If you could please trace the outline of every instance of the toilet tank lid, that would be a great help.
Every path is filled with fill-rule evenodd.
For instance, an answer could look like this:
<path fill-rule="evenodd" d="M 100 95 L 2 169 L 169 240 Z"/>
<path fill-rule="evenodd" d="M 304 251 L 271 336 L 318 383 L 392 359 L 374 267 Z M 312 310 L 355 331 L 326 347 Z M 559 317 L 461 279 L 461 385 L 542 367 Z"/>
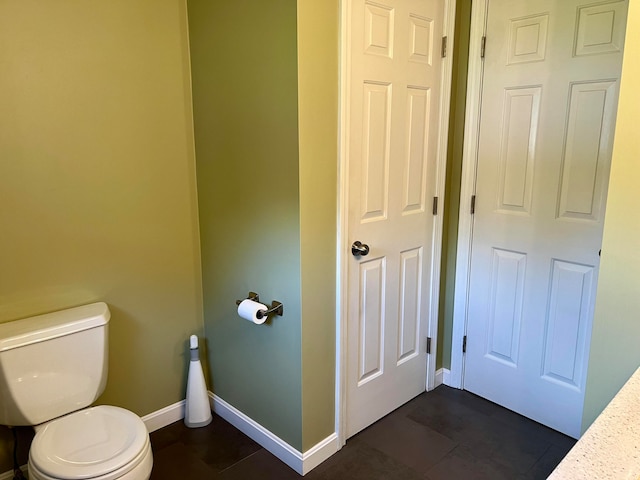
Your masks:
<path fill-rule="evenodd" d="M 106 303 L 99 302 L 91 304 L 27 318 L 0 324 L 0 352 L 59 337 L 107 324 L 110 318 L 110 312 Z"/>

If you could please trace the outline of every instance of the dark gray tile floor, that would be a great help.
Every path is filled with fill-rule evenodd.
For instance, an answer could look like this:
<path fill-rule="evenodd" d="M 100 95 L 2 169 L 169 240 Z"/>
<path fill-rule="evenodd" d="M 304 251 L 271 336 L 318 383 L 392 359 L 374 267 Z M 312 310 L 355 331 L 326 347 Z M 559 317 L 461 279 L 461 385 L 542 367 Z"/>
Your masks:
<path fill-rule="evenodd" d="M 467 392 L 443 386 L 421 395 L 350 439 L 340 451 L 304 477 L 311 480 L 406 480 L 507 479 L 511 480 L 545 479 L 576 442 L 572 439 Z M 285 480 L 302 478 L 271 454 L 219 417 L 215 416 L 212 423 L 205 428 L 189 429 L 179 422 L 152 433 L 151 438 L 154 455 L 154 467 L 151 480 L 175 480 L 180 478 L 234 480 Z"/>

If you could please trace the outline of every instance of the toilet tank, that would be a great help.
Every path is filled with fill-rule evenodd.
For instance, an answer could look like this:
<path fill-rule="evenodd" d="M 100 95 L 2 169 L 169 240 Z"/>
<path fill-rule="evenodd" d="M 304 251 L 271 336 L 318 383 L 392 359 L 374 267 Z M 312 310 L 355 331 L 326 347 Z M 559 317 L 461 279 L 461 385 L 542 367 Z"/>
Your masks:
<path fill-rule="evenodd" d="M 0 424 L 13 426 L 36 425 L 88 406 L 96 400 L 106 387 L 108 356 L 108 324 L 110 313 L 107 305 L 102 302 L 0 324 Z"/>

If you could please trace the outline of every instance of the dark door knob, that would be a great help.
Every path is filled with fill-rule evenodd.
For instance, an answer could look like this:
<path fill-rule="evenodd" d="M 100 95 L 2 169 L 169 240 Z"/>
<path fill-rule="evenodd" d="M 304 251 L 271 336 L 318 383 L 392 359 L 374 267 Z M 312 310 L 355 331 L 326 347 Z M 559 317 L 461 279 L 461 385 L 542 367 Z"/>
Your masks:
<path fill-rule="evenodd" d="M 354 256 L 358 257 L 362 256 L 366 256 L 369 252 L 369 246 L 360 242 L 361 241 L 356 241 L 352 244 L 351 249 L 351 251 Z"/>

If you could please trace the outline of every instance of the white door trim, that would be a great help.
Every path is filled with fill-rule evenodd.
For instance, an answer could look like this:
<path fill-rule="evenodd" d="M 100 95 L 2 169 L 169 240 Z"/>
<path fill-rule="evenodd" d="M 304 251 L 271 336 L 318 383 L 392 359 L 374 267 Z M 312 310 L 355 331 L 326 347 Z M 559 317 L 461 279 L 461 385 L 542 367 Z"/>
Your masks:
<path fill-rule="evenodd" d="M 447 55 L 442 63 L 439 129 L 439 137 L 437 149 L 437 175 L 435 195 L 439 200 L 438 213 L 436 217 L 433 236 L 433 256 L 431 276 L 431 299 L 436 300 L 430 302 L 431 309 L 428 322 L 428 337 L 432 338 L 431 353 L 427 358 L 427 380 L 426 391 L 433 390 L 436 386 L 436 365 L 437 351 L 439 298 L 440 294 L 441 261 L 445 196 L 448 141 L 453 63 L 453 54 L 455 47 L 454 40 L 456 13 L 456 0 L 444 0 L 445 7 L 442 36 L 447 36 Z"/>
<path fill-rule="evenodd" d="M 455 277 L 451 363 L 449 381 L 448 385 L 457 388 L 463 388 L 464 357 L 462 350 L 463 340 L 466 331 L 472 237 L 473 233 L 473 219 L 470 208 L 471 197 L 475 192 L 477 149 L 479 134 L 483 65 L 483 61 L 480 55 L 482 40 L 486 27 L 486 15 L 488 0 L 474 0 L 472 6 L 469 57 L 463 153 L 459 219 Z"/>
<path fill-rule="evenodd" d="M 340 69 L 339 92 L 339 141 L 338 174 L 337 266 L 336 315 L 336 343 L 335 426 L 340 448 L 346 443 L 346 392 L 347 364 L 346 359 L 347 337 L 346 321 L 347 317 L 347 277 L 348 257 L 345 253 L 348 249 L 348 208 L 349 188 L 348 182 L 349 160 L 348 156 L 349 134 L 345 127 L 348 123 L 350 91 L 349 67 L 350 57 L 349 32 L 352 0 L 340 0 Z M 436 195 L 439 199 L 439 210 L 435 220 L 433 239 L 433 257 L 431 275 L 432 288 L 431 295 L 433 299 L 439 298 L 440 270 L 444 197 L 446 177 L 446 167 L 451 86 L 454 30 L 456 0 L 444 0 L 445 12 L 442 35 L 448 37 L 448 55 L 442 63 L 440 116 L 439 120 L 440 134 L 438 141 Z M 428 336 L 432 338 L 432 349 L 427 361 L 427 383 L 424 390 L 435 389 L 438 324 L 438 302 L 431 302 L 428 324 Z"/>
<path fill-rule="evenodd" d="M 349 72 L 347 67 L 350 63 L 349 26 L 351 15 L 351 0 L 340 0 L 340 33 L 339 46 L 340 50 L 339 91 L 339 123 L 338 188 L 338 214 L 337 251 L 336 256 L 337 260 L 336 271 L 337 276 L 336 307 L 336 374 L 335 425 L 339 446 L 346 445 L 346 394 L 347 363 L 346 359 L 347 333 L 346 325 L 348 301 L 347 296 L 347 278 L 348 268 L 346 252 L 348 247 L 348 208 L 349 186 L 347 181 L 348 175 L 348 140 L 349 94 Z"/>

